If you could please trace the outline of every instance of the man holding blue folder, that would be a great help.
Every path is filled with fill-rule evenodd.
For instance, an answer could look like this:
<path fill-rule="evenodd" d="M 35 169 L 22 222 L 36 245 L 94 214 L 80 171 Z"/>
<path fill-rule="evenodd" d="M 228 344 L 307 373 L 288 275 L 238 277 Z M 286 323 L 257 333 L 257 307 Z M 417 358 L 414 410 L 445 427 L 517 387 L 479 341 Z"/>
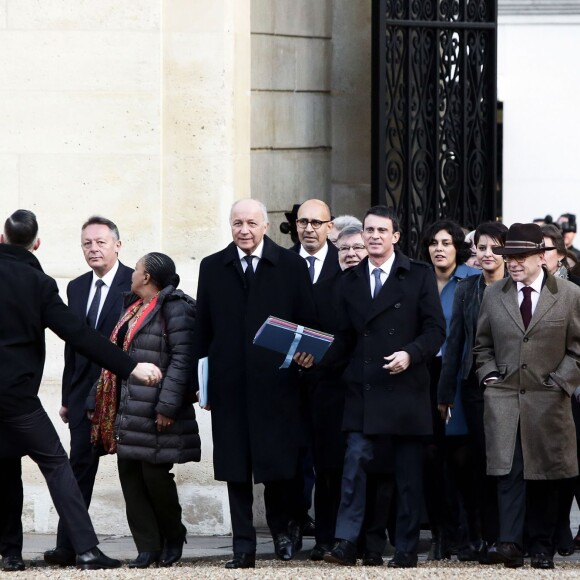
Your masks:
<path fill-rule="evenodd" d="M 290 560 L 295 552 L 289 532 L 289 521 L 294 511 L 292 482 L 298 459 L 300 414 L 300 397 L 298 385 L 298 367 L 294 364 L 281 369 L 286 355 L 252 345 L 253 337 L 269 315 L 304 326 L 312 326 L 316 319 L 310 279 L 302 257 L 277 245 L 265 235 L 269 225 L 266 207 L 256 200 L 242 199 L 232 206 L 230 220 L 233 242 L 221 251 L 202 260 L 199 274 L 194 352 L 197 358 L 208 357 L 208 397 L 212 415 L 215 479 L 227 482 L 233 535 L 233 559 L 225 565 L 228 569 L 255 567 L 256 533 L 252 523 L 253 483 L 263 483 L 267 522 L 273 537 L 276 554 L 281 560 Z"/>

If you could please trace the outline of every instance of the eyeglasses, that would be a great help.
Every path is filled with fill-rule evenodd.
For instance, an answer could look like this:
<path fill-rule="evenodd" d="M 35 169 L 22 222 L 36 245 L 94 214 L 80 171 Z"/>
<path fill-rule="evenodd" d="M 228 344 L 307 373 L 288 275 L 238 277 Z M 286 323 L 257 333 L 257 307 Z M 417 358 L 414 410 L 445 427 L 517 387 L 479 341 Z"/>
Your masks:
<path fill-rule="evenodd" d="M 309 220 L 305 218 L 301 218 L 296 220 L 297 226 L 301 229 L 306 229 L 309 224 L 316 230 L 320 228 L 324 223 L 328 223 L 333 220 L 320 220 L 312 219 L 314 220 Z"/>
<path fill-rule="evenodd" d="M 354 252 L 365 251 L 366 249 L 364 245 L 360 244 L 355 244 L 351 246 L 346 245 L 342 245 L 338 247 L 338 251 L 341 253 L 345 253 L 352 249 Z"/>
<path fill-rule="evenodd" d="M 524 263 L 527 258 L 533 255 L 534 254 L 521 254 L 517 255 L 505 255 L 503 260 L 507 263 L 514 261 L 519 264 L 520 264 Z"/>

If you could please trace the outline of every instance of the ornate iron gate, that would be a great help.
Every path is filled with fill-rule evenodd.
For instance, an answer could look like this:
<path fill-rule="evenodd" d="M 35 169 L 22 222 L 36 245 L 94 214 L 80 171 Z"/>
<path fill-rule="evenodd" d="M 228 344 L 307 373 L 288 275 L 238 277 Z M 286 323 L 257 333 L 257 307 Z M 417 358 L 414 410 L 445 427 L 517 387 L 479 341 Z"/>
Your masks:
<path fill-rule="evenodd" d="M 403 251 L 415 256 L 424 226 L 440 218 L 450 218 L 471 229 L 483 221 L 499 217 L 496 178 L 496 86 L 497 0 L 373 0 L 373 68 L 372 195 L 373 203 L 384 203 L 395 207 L 401 219 Z"/>

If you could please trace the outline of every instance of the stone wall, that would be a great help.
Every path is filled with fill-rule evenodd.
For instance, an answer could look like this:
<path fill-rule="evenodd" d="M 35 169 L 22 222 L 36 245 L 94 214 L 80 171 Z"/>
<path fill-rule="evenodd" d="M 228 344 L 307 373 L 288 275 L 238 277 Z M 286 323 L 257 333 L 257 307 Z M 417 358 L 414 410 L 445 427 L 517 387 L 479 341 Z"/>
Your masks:
<path fill-rule="evenodd" d="M 250 0 L 134 0 L 130 2 L 77 0 L 0 0 L 0 217 L 22 206 L 37 213 L 42 243 L 38 256 L 46 271 L 58 279 L 63 297 L 67 281 L 87 271 L 79 243 L 81 223 L 92 213 L 101 213 L 119 223 L 123 242 L 121 260 L 131 266 L 147 251 L 160 250 L 176 259 L 184 290 L 195 295 L 198 260 L 224 246 L 230 238 L 227 214 L 233 199 L 250 195 Z M 210 413 L 198 412 L 202 438 L 202 463 L 175 467 L 175 473 L 184 505 L 184 517 L 190 533 L 227 533 L 230 527 L 225 487 L 213 481 Z M 103 458 L 91 511 L 99 534 L 128 533 L 114 458 Z M 54 531 L 57 519 L 44 483 L 35 465 L 24 459 L 25 523 L 26 530 Z M 58 418 L 63 343 L 47 332 L 47 365 L 40 396 L 68 448 L 68 432 Z"/>
<path fill-rule="evenodd" d="M 330 96 L 332 20 L 332 0 L 252 0 L 251 27 L 252 49 L 251 83 L 252 89 L 251 140 L 251 172 L 252 196 L 267 203 L 271 222 L 270 235 L 277 241 L 286 246 L 290 245 L 290 238 L 279 233 L 279 223 L 286 220 L 282 212 L 292 210 L 292 205 L 313 197 L 329 200 L 331 187 L 331 101 Z"/>

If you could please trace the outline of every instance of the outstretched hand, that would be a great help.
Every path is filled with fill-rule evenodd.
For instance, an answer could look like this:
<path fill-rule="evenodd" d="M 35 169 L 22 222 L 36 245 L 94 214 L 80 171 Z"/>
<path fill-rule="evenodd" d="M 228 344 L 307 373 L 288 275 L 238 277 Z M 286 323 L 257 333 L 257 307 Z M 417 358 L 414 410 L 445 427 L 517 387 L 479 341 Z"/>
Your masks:
<path fill-rule="evenodd" d="M 151 363 L 138 363 L 130 375 L 132 376 L 141 382 L 147 385 L 153 385 L 158 383 L 163 377 L 163 376 L 159 368 L 155 365 Z"/>

